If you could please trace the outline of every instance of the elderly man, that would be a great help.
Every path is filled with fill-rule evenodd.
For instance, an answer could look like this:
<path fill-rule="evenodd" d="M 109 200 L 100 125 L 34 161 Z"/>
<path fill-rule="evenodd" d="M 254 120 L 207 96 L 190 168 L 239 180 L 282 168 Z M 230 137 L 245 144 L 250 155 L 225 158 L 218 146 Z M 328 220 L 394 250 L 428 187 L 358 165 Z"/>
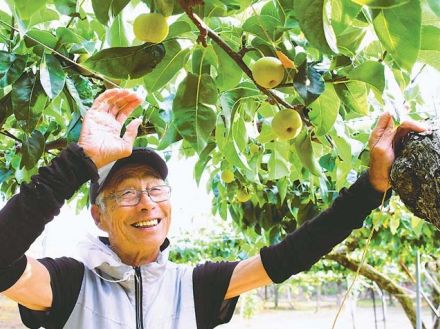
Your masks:
<path fill-rule="evenodd" d="M 135 119 L 128 124 L 124 136 L 120 136 L 122 126 L 126 119 L 142 101 L 135 94 L 127 90 L 113 89 L 100 95 L 86 114 L 78 143 L 70 145 L 48 166 L 41 168 L 28 184 L 23 184 L 19 193 L 9 200 L 0 213 L 0 292 L 18 303 L 23 322 L 29 327 L 61 328 L 150 329 L 164 328 L 185 329 L 191 328 L 208 329 L 230 320 L 239 295 L 244 292 L 274 282 L 281 282 L 294 274 L 307 269 L 349 235 L 353 229 L 361 227 L 364 218 L 380 204 L 383 195 L 388 188 L 388 174 L 395 155 L 392 146 L 396 135 L 410 130 L 423 131 L 423 126 L 408 121 L 398 130 L 393 129 L 393 121 L 389 114 L 382 115 L 370 139 L 371 161 L 370 171 L 364 174 L 348 189 L 343 189 L 331 207 L 289 235 L 279 244 L 261 249 L 257 256 L 238 262 L 207 263 L 192 267 L 174 264 L 167 259 L 169 242 L 167 236 L 171 222 L 170 187 L 166 184 L 167 166 L 160 156 L 150 149 L 131 149 L 141 120 Z M 65 257 L 56 259 L 48 258 L 36 260 L 23 254 L 41 233 L 48 222 L 58 213 L 65 200 L 70 198 L 79 187 L 88 180 L 92 181 L 90 195 L 92 204 L 91 212 L 97 226 L 108 234 L 108 238 L 95 238 L 83 244 L 84 253 L 81 261 Z"/>

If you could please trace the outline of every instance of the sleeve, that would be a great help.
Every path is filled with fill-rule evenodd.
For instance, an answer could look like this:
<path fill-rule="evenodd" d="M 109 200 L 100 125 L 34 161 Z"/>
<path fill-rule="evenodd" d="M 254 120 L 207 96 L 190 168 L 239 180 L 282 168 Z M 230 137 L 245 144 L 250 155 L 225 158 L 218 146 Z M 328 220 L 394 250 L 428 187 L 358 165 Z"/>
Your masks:
<path fill-rule="evenodd" d="M 193 286 L 197 329 L 210 329 L 216 327 L 217 325 L 229 322 L 233 314 L 239 297 L 238 296 L 231 299 L 225 300 L 224 298 L 227 291 L 232 274 L 238 262 L 208 262 L 199 265 L 194 269 L 193 276 Z"/>
<path fill-rule="evenodd" d="M 29 183 L 21 185 L 20 192 L 12 197 L 0 211 L 0 283 L 0 290 L 6 290 L 18 280 L 26 267 L 26 259 L 23 255 L 42 232 L 46 224 L 58 215 L 65 200 L 69 199 L 81 185 L 90 179 L 96 180 L 98 176 L 97 170 L 92 160 L 88 158 L 77 144 L 71 144 L 55 158 L 49 166 L 41 167 L 38 174 L 33 176 Z"/>
<path fill-rule="evenodd" d="M 305 223 L 295 231 L 287 235 L 285 239 L 278 244 L 268 247 L 263 247 L 260 252 L 263 265 L 267 273 L 273 282 L 280 283 L 294 274 L 307 270 L 323 256 L 331 251 L 333 247 L 342 241 L 351 233 L 353 229 L 362 227 L 364 219 L 376 208 L 381 204 L 384 194 L 377 191 L 370 185 L 368 172 L 364 172 L 349 189 L 342 189 L 330 208 Z M 393 191 L 389 190 L 385 197 L 389 197 Z"/>
<path fill-rule="evenodd" d="M 80 262 L 72 258 L 65 257 L 55 259 L 49 258 L 38 259 L 48 270 L 50 275 L 53 300 L 50 311 L 36 311 L 29 309 L 22 305 L 18 306 L 23 324 L 29 328 L 38 328 L 42 327 L 50 329 L 61 328 L 65 325 L 75 305 L 81 288 L 84 272 L 84 265 Z"/>

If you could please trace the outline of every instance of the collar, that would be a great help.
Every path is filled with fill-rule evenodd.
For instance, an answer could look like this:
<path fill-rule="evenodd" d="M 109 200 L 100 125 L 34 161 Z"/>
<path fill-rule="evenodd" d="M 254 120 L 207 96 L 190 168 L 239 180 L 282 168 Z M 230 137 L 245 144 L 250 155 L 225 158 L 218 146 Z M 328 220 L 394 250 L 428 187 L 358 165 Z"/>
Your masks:
<path fill-rule="evenodd" d="M 110 245 L 109 238 L 104 236 L 101 236 L 97 238 L 103 243 L 108 246 Z M 170 242 L 168 238 L 166 238 L 162 245 L 160 247 L 160 251 L 162 251 L 166 249 L 170 244 Z"/>
<path fill-rule="evenodd" d="M 123 263 L 117 254 L 110 248 L 108 238 L 104 237 L 96 237 L 91 235 L 87 235 L 85 240 L 80 242 L 79 249 L 80 260 L 84 263 L 85 266 L 106 281 L 115 282 L 130 282 L 134 276 L 134 267 Z M 167 267 L 169 252 L 169 241 L 167 237 L 160 249 L 159 255 L 156 261 L 145 265 L 140 266 L 142 277 L 144 282 L 155 281 L 163 275 Z"/>

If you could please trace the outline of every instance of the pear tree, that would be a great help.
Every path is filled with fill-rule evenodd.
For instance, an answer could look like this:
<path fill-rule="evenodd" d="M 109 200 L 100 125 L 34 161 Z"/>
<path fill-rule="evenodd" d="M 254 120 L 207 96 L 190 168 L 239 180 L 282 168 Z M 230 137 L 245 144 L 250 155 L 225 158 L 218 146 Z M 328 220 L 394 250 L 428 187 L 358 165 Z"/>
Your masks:
<path fill-rule="evenodd" d="M 203 0 L 48 0 L 1 0 L 0 10 L 0 191 L 8 198 L 43 165 L 49 163 L 66 145 L 77 141 L 83 118 L 94 98 L 108 88 L 131 88 L 143 96 L 145 101 L 126 122 L 140 116 L 143 120 L 136 142 L 137 146 L 148 146 L 164 152 L 177 151 L 182 155 L 197 157 L 193 178 L 199 183 L 203 175 L 209 179 L 213 212 L 252 238 L 259 237 L 266 243 L 275 242 L 329 205 L 341 188 L 348 186 L 368 165 L 368 137 L 375 120 L 384 109 L 391 111 L 397 122 L 406 117 L 422 120 L 433 117 L 439 100 L 426 97 L 422 83 L 428 75 L 440 81 L 440 11 L 436 0 L 406 0 L 396 1 L 374 0 Z M 400 228 L 405 232 L 422 228 L 419 235 L 421 248 L 433 242 L 430 224 L 411 220 Z M 398 222 L 391 214 L 392 221 L 374 217 L 378 232 L 386 232 Z M 86 185 L 73 198 L 80 209 L 88 205 L 88 189 Z M 372 251 L 386 248 L 372 240 Z M 361 228 L 355 236 L 361 238 L 366 234 Z M 392 234 L 394 244 L 400 235 Z M 352 251 L 349 247 L 345 256 L 350 257 Z"/>

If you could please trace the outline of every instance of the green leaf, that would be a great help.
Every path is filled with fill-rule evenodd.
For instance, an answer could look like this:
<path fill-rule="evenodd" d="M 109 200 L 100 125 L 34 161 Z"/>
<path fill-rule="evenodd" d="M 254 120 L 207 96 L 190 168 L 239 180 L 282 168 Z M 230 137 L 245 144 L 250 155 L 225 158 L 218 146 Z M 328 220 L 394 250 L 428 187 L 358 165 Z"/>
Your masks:
<path fill-rule="evenodd" d="M 397 233 L 397 230 L 400 225 L 400 217 L 399 217 L 395 215 L 390 218 L 390 222 L 389 224 L 390 230 L 393 235 Z"/>
<path fill-rule="evenodd" d="M 40 66 L 40 81 L 42 86 L 48 97 L 52 99 L 56 97 L 63 90 L 65 82 L 66 76 L 63 68 L 55 56 L 48 54 L 44 54 Z"/>
<path fill-rule="evenodd" d="M 11 93 L 7 94 L 7 95 L 0 99 L 0 128 L 2 127 L 6 120 L 13 112 L 11 97 Z"/>
<path fill-rule="evenodd" d="M 30 29 L 26 34 L 24 38 L 25 43 L 28 48 L 43 44 L 44 45 L 52 49 L 55 48 L 57 42 L 57 38 L 53 35 L 50 32 L 36 29 Z"/>
<path fill-rule="evenodd" d="M 181 35 L 188 32 L 191 32 L 193 29 L 192 24 L 191 26 L 190 22 L 182 20 L 178 20 L 170 25 L 169 28 L 168 39 Z"/>
<path fill-rule="evenodd" d="M 6 181 L 12 176 L 13 176 L 14 172 L 13 170 L 9 169 L 10 170 L 4 169 L 0 169 L 0 184 L 1 184 Z"/>
<path fill-rule="evenodd" d="M 340 102 L 334 89 L 331 84 L 325 84 L 325 91 L 313 102 L 310 105 L 311 110 L 308 115 L 313 124 L 316 128 L 315 132 L 317 136 L 318 135 L 323 135 L 327 133 L 333 126 L 336 120 L 337 116 L 339 112 Z"/>
<path fill-rule="evenodd" d="M 41 87 L 38 76 L 33 74 L 32 72 L 25 72 L 14 84 L 11 94 L 12 106 L 16 120 L 23 121 L 22 124 L 26 131 L 30 132 L 34 129 L 39 119 L 46 104 L 47 98 L 42 87 Z"/>
<path fill-rule="evenodd" d="M 188 60 L 190 49 L 182 49 L 179 43 L 175 40 L 170 40 L 165 43 L 165 56 L 161 62 L 153 69 L 153 71 L 144 78 L 144 86 L 149 92 L 153 92 L 158 90 L 165 86 L 184 66 Z"/>
<path fill-rule="evenodd" d="M 54 3 L 57 10 L 62 14 L 67 15 L 69 16 L 77 11 L 77 0 L 54 0 Z"/>
<path fill-rule="evenodd" d="M 68 95 L 73 101 L 71 105 L 72 111 L 76 111 L 76 110 L 83 116 L 86 114 L 87 110 L 86 105 L 85 107 L 83 103 L 79 93 L 74 82 L 71 78 L 67 77 L 65 81 L 67 92 L 68 90 Z"/>
<path fill-rule="evenodd" d="M 210 74 L 211 66 L 217 67 L 218 63 L 218 58 L 211 45 L 206 46 L 208 47 L 197 46 L 193 49 L 191 58 L 192 66 L 192 72 L 199 75 L 203 73 Z"/>
<path fill-rule="evenodd" d="M 430 65 L 440 71 L 440 28 L 432 26 L 422 26 L 421 48 L 418 55 L 418 60 L 429 65 Z"/>
<path fill-rule="evenodd" d="M 348 79 L 354 80 L 361 81 L 369 84 L 374 87 L 377 91 L 381 93 L 384 91 L 385 85 L 384 67 L 381 63 L 373 61 L 367 61 L 351 70 L 348 75 Z"/>
<path fill-rule="evenodd" d="M 113 21 L 107 33 L 107 40 L 110 47 L 128 47 L 129 43 L 127 38 L 126 33 L 124 26 L 124 22 L 122 12 L 121 14 L 116 16 Z"/>
<path fill-rule="evenodd" d="M 96 17 L 102 24 L 107 25 L 108 21 L 109 21 L 110 17 L 114 17 L 118 15 L 126 5 L 131 1 L 129 0 L 92 0 L 92 6 L 95 13 Z"/>
<path fill-rule="evenodd" d="M 29 138 L 27 138 L 23 142 L 21 150 L 22 156 L 20 164 L 20 168 L 23 168 L 23 166 L 28 170 L 32 169 L 37 163 L 43 153 L 45 146 L 45 140 L 43 135 L 39 130 L 34 130 Z"/>
<path fill-rule="evenodd" d="M 121 79 L 134 79 L 142 77 L 152 71 L 165 55 L 165 47 L 161 44 L 156 44 L 146 43 L 142 45 L 133 47 L 123 47 L 109 48 L 101 51 L 95 54 L 86 61 L 83 65 L 110 78 Z"/>
<path fill-rule="evenodd" d="M 342 161 L 347 163 L 351 163 L 352 157 L 353 156 L 352 152 L 352 148 L 350 143 L 347 139 L 347 137 L 344 131 L 343 130 L 343 126 L 339 125 L 340 126 L 336 126 L 331 132 L 330 135 L 332 138 L 335 144 L 337 154 Z"/>
<path fill-rule="evenodd" d="M 230 56 L 225 53 L 223 49 L 216 44 L 214 44 L 213 47 L 217 55 L 219 64 L 217 71 L 218 73 L 215 81 L 217 86 L 221 91 L 228 90 L 238 85 L 241 80 L 243 73 L 243 71 L 234 60 L 232 60 Z"/>
<path fill-rule="evenodd" d="M 277 180 L 281 178 L 289 176 L 290 172 L 289 153 L 290 147 L 289 143 L 285 142 L 274 142 L 272 150 L 268 163 L 268 169 L 269 179 L 273 180 Z"/>
<path fill-rule="evenodd" d="M 252 172 L 249 166 L 246 158 L 240 150 L 237 145 L 235 141 L 229 135 L 226 139 L 226 142 L 223 148 L 221 148 L 221 152 L 223 153 L 225 159 L 227 159 L 230 164 L 234 166 L 243 170 L 245 174 L 249 174 Z M 248 176 L 253 179 L 252 175 Z"/>
<path fill-rule="evenodd" d="M 294 78 L 294 86 L 298 93 L 304 101 L 304 105 L 308 105 L 320 96 L 319 95 L 323 93 L 325 88 L 324 81 L 321 75 L 310 65 L 305 62 L 297 68 L 298 70 Z"/>
<path fill-rule="evenodd" d="M 174 4 L 175 0 L 155 0 L 158 12 L 167 17 L 172 15 L 174 7 Z"/>
<path fill-rule="evenodd" d="M 436 17 L 440 17 L 440 2 L 437 0 L 427 0 L 429 5 L 429 6 L 433 12 L 438 16 Z"/>
<path fill-rule="evenodd" d="M 176 95 L 173 101 L 173 105 L 174 123 L 180 135 L 190 143 L 196 151 L 200 153 L 206 146 L 210 138 L 211 133 L 215 127 L 216 115 L 213 109 L 218 97 L 217 91 L 214 82 L 210 76 L 206 74 L 200 76 L 189 73 L 186 78 L 182 81 L 177 90 Z"/>
<path fill-rule="evenodd" d="M 15 9 L 16 9 L 21 19 L 27 19 L 45 5 L 46 1 L 44 0 L 35 0 L 31 1 L 25 0 L 14 0 Z"/>
<path fill-rule="evenodd" d="M 354 2 L 360 5 L 365 5 L 371 8 L 390 8 L 400 6 L 406 3 L 411 0 L 351 0 Z"/>
<path fill-rule="evenodd" d="M 417 58 L 420 47 L 421 21 L 421 9 L 419 1 L 411 1 L 401 6 L 395 7 L 388 9 L 381 9 L 375 10 L 373 23 L 375 31 L 381 43 L 400 67 L 410 72 Z"/>
<path fill-rule="evenodd" d="M 354 111 L 361 115 L 368 115 L 367 89 L 365 83 L 358 81 L 351 81 L 344 83 L 339 83 L 334 85 L 336 92 L 340 99 L 349 109 Z"/>
<path fill-rule="evenodd" d="M 325 35 L 324 24 L 324 0 L 295 0 L 294 5 L 295 12 L 301 28 L 305 36 L 312 46 L 322 51 L 322 52 L 330 54 L 333 53 L 328 43 Z"/>
<path fill-rule="evenodd" d="M 311 136 L 305 128 L 301 132 L 294 140 L 294 145 L 296 152 L 297 156 L 300 158 L 301 162 L 306 169 L 310 171 L 313 175 L 317 176 L 321 176 L 321 170 L 318 162 L 315 158 L 311 140 Z"/>
<path fill-rule="evenodd" d="M 61 18 L 57 11 L 47 8 L 43 7 L 37 12 L 32 15 L 26 27 L 30 27 L 38 24 L 45 23 L 52 21 L 57 21 Z"/>
<path fill-rule="evenodd" d="M 67 44 L 79 44 L 85 41 L 85 39 L 70 29 L 68 28 L 63 27 L 59 27 L 56 29 L 56 33 L 58 40 L 59 47 L 60 46 Z"/>
<path fill-rule="evenodd" d="M 226 127 L 228 130 L 231 126 L 231 123 L 234 119 L 235 114 L 239 104 L 247 99 L 251 99 L 255 97 L 260 95 L 260 93 L 253 83 L 247 82 L 241 83 L 235 88 L 227 92 L 222 93 L 219 100 L 221 105 L 223 115 L 224 115 Z"/>
<path fill-rule="evenodd" d="M 194 168 L 194 176 L 197 184 L 199 184 L 203 171 L 204 171 L 207 164 L 211 158 L 210 153 L 215 149 L 216 145 L 215 143 L 210 142 L 200 154 Z"/>
<path fill-rule="evenodd" d="M 242 26 L 243 31 L 248 32 L 254 35 L 262 40 L 271 44 L 273 41 L 277 41 L 282 35 L 282 32 L 276 27 L 281 27 L 284 25 L 276 17 L 265 15 L 256 15 L 252 16 L 245 21 Z"/>
<path fill-rule="evenodd" d="M 335 166 L 336 168 L 336 189 L 339 190 L 343 188 L 344 187 L 348 187 L 349 183 L 347 179 L 347 175 L 348 175 L 352 168 L 352 166 L 351 161 L 343 161 L 338 158 L 337 157 Z"/>
<path fill-rule="evenodd" d="M 75 143 L 77 142 L 79 138 L 82 125 L 81 115 L 77 112 L 73 112 L 72 118 L 67 128 L 67 132 L 66 137 L 67 143 Z"/>
<path fill-rule="evenodd" d="M 13 24 L 11 15 L 2 10 L 0 10 L 0 19 L 4 22 L 10 25 L 12 25 Z M 1 31 L 7 34 L 7 35 L 10 34 L 10 28 L 3 24 L 0 24 L 0 31 Z"/>
<path fill-rule="evenodd" d="M 182 139 L 182 136 L 179 134 L 175 125 L 173 122 L 169 122 L 167 125 L 165 132 L 161 137 L 158 147 L 158 150 L 163 150 L 165 149 L 172 144 Z"/>
<path fill-rule="evenodd" d="M 24 55 L 12 54 L 4 51 L 0 51 L 0 88 L 3 88 L 9 85 L 14 83 L 23 73 L 25 69 L 27 64 L 28 56 Z"/>

